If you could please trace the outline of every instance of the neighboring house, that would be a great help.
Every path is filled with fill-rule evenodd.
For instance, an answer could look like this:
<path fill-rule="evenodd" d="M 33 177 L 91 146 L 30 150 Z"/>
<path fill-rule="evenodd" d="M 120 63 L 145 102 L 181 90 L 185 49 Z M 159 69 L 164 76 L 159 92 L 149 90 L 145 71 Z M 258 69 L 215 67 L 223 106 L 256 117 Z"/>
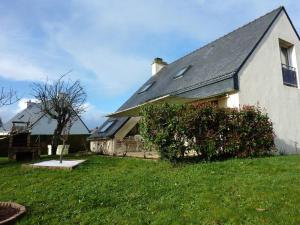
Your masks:
<path fill-rule="evenodd" d="M 47 145 L 51 145 L 52 136 L 56 127 L 57 122 L 42 112 L 38 103 L 30 102 L 30 100 L 27 104 L 27 108 L 20 112 L 15 115 L 12 119 L 7 122 L 3 124 L 4 133 L 6 132 L 10 132 L 14 129 L 13 125 L 18 126 L 22 126 L 26 125 L 26 129 L 28 128 L 32 139 L 41 144 L 43 154 L 47 152 Z M 81 151 L 85 150 L 86 138 L 89 136 L 90 132 L 88 128 L 79 116 L 78 117 L 72 126 L 70 130 L 70 134 L 69 138 L 68 143 L 70 143 L 70 152 L 75 151 Z"/>
<path fill-rule="evenodd" d="M 169 64 L 158 58 L 154 60 L 152 67 L 152 77 L 120 107 L 118 111 L 110 115 L 108 120 L 95 132 L 89 138 L 91 151 L 103 151 L 109 154 L 119 151 L 121 142 L 137 135 L 138 109 L 142 104 L 153 104 L 157 102 L 192 102 L 196 101 L 217 103 L 221 107 L 239 107 L 243 105 L 258 105 L 266 111 L 274 124 L 276 139 L 276 145 L 280 152 L 295 153 L 300 150 L 300 93 L 299 84 L 300 50 L 299 36 L 283 6 L 265 15 L 181 58 Z"/>

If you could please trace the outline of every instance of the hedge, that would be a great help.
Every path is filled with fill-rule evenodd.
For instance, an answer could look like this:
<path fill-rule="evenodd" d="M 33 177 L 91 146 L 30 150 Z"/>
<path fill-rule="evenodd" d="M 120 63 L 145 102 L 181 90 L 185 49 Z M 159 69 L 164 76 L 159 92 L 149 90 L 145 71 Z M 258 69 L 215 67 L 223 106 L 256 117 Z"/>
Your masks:
<path fill-rule="evenodd" d="M 240 109 L 219 108 L 213 105 L 207 104 L 171 104 L 166 103 L 154 105 L 146 105 L 141 109 L 140 114 L 142 118 L 140 121 L 140 133 L 143 138 L 145 148 L 150 149 L 155 148 L 160 154 L 162 159 L 167 159 L 173 161 L 194 156 L 199 159 L 209 160 L 224 159 L 235 157 L 253 157 L 267 155 L 271 154 L 274 150 L 274 135 L 272 123 L 267 114 L 264 114 L 259 107 L 249 106 L 244 106 Z"/>

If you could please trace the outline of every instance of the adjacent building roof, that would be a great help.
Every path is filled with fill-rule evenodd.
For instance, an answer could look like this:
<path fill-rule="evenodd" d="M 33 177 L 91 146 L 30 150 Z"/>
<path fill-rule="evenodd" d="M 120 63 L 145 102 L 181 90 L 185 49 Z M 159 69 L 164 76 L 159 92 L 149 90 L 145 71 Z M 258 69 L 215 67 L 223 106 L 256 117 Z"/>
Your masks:
<path fill-rule="evenodd" d="M 3 127 L 6 131 L 10 131 L 12 127 L 14 122 L 28 123 L 31 130 L 31 134 L 34 135 L 52 135 L 56 126 L 56 121 L 50 118 L 44 113 L 41 110 L 39 104 L 31 102 L 27 103 L 27 108 L 18 113 L 11 119 L 3 125 Z M 70 131 L 70 134 L 78 134 L 76 135 L 85 134 L 89 134 L 89 129 L 81 119 L 78 115 L 78 118 L 73 125 Z"/>
<path fill-rule="evenodd" d="M 167 65 L 155 75 L 149 78 L 117 111 L 123 111 L 154 99 L 164 96 L 172 96 L 184 98 L 203 99 L 213 96 L 217 96 L 226 93 L 238 90 L 238 78 L 237 74 L 260 42 L 280 13 L 284 8 L 280 7 L 257 19 L 210 43 L 171 63 Z M 107 121 L 90 137 L 95 138 L 103 138 L 113 136 L 118 129 L 129 119 L 123 116 L 122 118 L 109 118 L 108 121 L 115 120 L 114 124 L 104 132 L 99 132 L 103 126 L 107 123 Z M 174 76 L 185 67 L 190 67 L 180 78 L 174 80 Z M 148 90 L 141 92 L 147 85 L 153 83 Z"/>
<path fill-rule="evenodd" d="M 113 119 L 115 118 L 110 118 L 104 122 L 101 126 L 92 133 L 88 139 L 90 140 L 95 139 L 104 139 L 113 137 L 116 132 L 129 120 L 129 117 L 119 117 L 121 118 Z M 107 124 L 112 121 L 113 122 L 112 125 L 102 132 L 101 129 L 107 125 Z"/>

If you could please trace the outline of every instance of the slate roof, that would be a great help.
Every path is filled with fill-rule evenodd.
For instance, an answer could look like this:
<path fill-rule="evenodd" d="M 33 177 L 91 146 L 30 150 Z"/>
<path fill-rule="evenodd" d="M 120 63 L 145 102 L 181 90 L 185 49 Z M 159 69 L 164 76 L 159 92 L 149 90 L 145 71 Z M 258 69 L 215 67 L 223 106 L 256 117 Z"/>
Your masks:
<path fill-rule="evenodd" d="M 104 139 L 113 137 L 113 136 L 129 119 L 129 117 L 122 117 L 117 119 L 111 118 L 110 118 L 107 120 L 97 129 L 89 136 L 88 140 L 97 139 Z M 105 126 L 107 126 L 105 125 L 111 121 L 115 121 L 114 122 L 105 132 L 100 132 L 101 128 Z"/>
<path fill-rule="evenodd" d="M 153 99 L 167 95 L 189 98 L 197 98 L 201 99 L 230 92 L 238 89 L 238 78 L 237 74 L 269 29 L 282 10 L 285 11 L 284 7 L 280 7 L 263 16 L 202 47 L 179 59 L 167 65 L 155 75 L 149 78 L 142 87 L 135 92 L 117 111 L 121 111 L 141 104 Z M 108 121 L 117 120 L 105 133 L 98 132 L 107 122 L 107 121 L 89 138 L 101 138 L 112 137 L 119 128 L 129 119 L 124 117 L 115 119 L 109 117 Z M 182 78 L 174 79 L 175 74 L 186 66 L 191 66 Z M 155 82 L 151 88 L 145 92 L 139 93 L 142 88 L 151 82 Z"/>
<path fill-rule="evenodd" d="M 53 130 L 55 127 L 54 121 L 46 116 L 45 113 L 41 112 L 40 107 L 38 103 L 31 102 L 27 107 L 27 108 L 18 113 L 14 116 L 7 122 L 3 124 L 3 127 L 5 131 L 10 131 L 14 122 L 22 122 L 29 123 L 29 127 L 34 130 L 34 126 L 38 124 L 42 119 L 46 119 L 47 121 L 46 125 L 42 125 L 42 127 L 41 128 L 39 123 L 39 127 L 38 133 L 34 133 L 34 135 L 53 133 Z M 77 120 L 73 125 L 70 131 L 70 135 L 74 132 L 77 134 L 78 130 L 74 131 L 73 126 L 75 125 L 77 121 L 82 123 L 86 130 L 82 131 L 82 134 L 86 134 L 90 133 L 88 128 L 81 119 L 79 116 L 79 121 Z M 76 125 L 76 129 L 78 129 L 77 127 Z"/>
<path fill-rule="evenodd" d="M 33 103 L 30 103 L 30 104 L 27 108 L 22 111 L 18 113 L 14 116 L 7 122 L 3 124 L 3 126 L 6 131 L 10 131 L 12 127 L 12 122 L 15 121 L 23 122 L 27 122 L 32 125 L 39 119 L 43 116 L 43 113 L 40 112 L 40 109 L 37 104 Z"/>

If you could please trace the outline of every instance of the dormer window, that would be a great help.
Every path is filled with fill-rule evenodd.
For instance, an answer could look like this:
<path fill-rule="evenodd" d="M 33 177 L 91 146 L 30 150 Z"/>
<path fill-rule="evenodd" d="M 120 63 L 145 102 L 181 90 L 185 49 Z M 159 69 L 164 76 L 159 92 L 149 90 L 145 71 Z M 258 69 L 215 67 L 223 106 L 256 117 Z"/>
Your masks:
<path fill-rule="evenodd" d="M 145 84 L 139 92 L 140 93 L 141 93 L 145 92 L 153 86 L 154 82 L 150 82 L 152 83 Z"/>
<path fill-rule="evenodd" d="M 112 125 L 115 121 L 109 121 L 100 129 L 100 133 L 102 133 L 108 130 Z"/>
<path fill-rule="evenodd" d="M 191 66 L 190 65 L 185 67 L 184 67 L 179 70 L 174 76 L 173 78 L 176 79 L 183 77 L 184 75 Z"/>
<path fill-rule="evenodd" d="M 279 41 L 280 47 L 280 53 L 282 68 L 283 84 L 287 86 L 294 87 L 298 87 L 298 83 L 297 76 L 296 68 L 294 67 L 295 63 L 295 57 L 294 47 L 292 44 L 282 40 Z"/>

